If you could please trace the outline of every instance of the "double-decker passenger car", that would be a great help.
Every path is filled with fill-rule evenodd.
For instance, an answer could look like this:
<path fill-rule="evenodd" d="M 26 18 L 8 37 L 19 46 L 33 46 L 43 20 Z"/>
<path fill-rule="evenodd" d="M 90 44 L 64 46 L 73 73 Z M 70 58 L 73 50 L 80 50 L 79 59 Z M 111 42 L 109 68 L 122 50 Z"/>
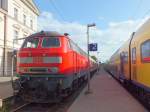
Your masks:
<path fill-rule="evenodd" d="M 17 75 L 21 78 L 15 83 L 20 86 L 17 88 L 19 91 L 18 93 L 24 100 L 34 102 L 54 102 L 61 99 L 61 98 L 67 94 L 79 85 L 80 81 L 86 80 L 87 78 L 87 74 L 88 70 L 86 69 L 90 68 L 91 72 L 95 71 L 97 66 L 92 63 L 97 63 L 91 59 L 89 65 L 88 62 L 88 58 L 86 53 L 80 48 L 70 39 L 69 39 L 68 35 L 63 35 L 56 32 L 46 31 L 42 31 L 38 33 L 36 33 L 26 38 L 24 42 L 17 55 Z"/>
<path fill-rule="evenodd" d="M 119 49 L 117 51 L 111 58 L 109 62 L 109 65 L 107 69 L 118 79 L 135 91 L 135 93 L 136 93 L 146 101 L 149 103 L 150 101 L 150 60 L 150 19 L 140 27 L 137 31 L 138 32 L 134 32 L 129 40 Z"/>

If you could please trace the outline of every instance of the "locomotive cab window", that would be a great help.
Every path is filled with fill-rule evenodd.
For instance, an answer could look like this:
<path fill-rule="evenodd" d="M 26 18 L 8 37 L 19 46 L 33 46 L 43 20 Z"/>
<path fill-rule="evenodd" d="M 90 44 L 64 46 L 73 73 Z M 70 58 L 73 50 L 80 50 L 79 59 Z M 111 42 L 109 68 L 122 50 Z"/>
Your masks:
<path fill-rule="evenodd" d="M 145 41 L 141 46 L 141 50 L 142 60 L 144 62 L 150 62 L 150 40 Z"/>
<path fill-rule="evenodd" d="M 51 37 L 45 37 L 44 39 L 43 37 L 42 47 L 46 48 L 55 47 L 59 47 L 60 46 L 60 42 L 59 38 Z"/>
<path fill-rule="evenodd" d="M 26 40 L 23 45 L 22 48 L 37 48 L 38 47 L 39 39 L 37 38 L 29 38 L 31 39 L 26 39 Z"/>

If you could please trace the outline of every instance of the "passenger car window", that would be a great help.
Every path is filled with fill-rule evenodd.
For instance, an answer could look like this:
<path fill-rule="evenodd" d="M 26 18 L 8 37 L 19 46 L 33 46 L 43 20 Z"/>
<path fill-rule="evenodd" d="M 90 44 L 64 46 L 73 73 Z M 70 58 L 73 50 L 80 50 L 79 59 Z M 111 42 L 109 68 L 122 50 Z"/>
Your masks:
<path fill-rule="evenodd" d="M 132 63 L 135 64 L 136 62 L 136 48 L 132 48 Z"/>
<path fill-rule="evenodd" d="M 121 59 L 123 63 L 128 63 L 128 52 L 122 52 L 120 55 Z"/>
<path fill-rule="evenodd" d="M 29 38 L 31 39 L 26 39 L 26 40 L 23 45 L 22 48 L 37 48 L 38 47 L 39 39 L 37 38 Z"/>
<path fill-rule="evenodd" d="M 146 62 L 150 62 L 150 40 L 148 40 L 144 42 L 141 46 L 141 56 L 142 54 L 141 58 L 142 56 L 142 61 Z"/>
<path fill-rule="evenodd" d="M 60 43 L 59 38 L 51 37 L 45 37 L 44 39 L 43 37 L 42 47 L 46 48 L 55 47 L 59 47 L 60 45 Z"/>
<path fill-rule="evenodd" d="M 125 62 L 128 63 L 128 52 L 125 52 Z"/>

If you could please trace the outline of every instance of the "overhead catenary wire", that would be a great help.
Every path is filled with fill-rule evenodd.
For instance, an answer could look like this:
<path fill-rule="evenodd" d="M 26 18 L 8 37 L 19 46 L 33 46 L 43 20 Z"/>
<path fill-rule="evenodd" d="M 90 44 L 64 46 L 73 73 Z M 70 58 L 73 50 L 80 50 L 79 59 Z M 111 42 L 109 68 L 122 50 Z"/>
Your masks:
<path fill-rule="evenodd" d="M 147 16 L 150 12 L 150 8 L 149 11 L 148 9 L 142 17 L 142 19 Z"/>
<path fill-rule="evenodd" d="M 150 14 L 150 9 L 148 9 L 141 17 L 141 19 L 144 19 L 147 15 L 148 17 L 149 12 Z M 141 0 L 141 1 L 142 1 L 143 0 Z"/>
<path fill-rule="evenodd" d="M 141 7 L 141 3 L 142 5 L 143 0 L 139 0 L 139 2 L 132 15 L 131 18 L 134 19 L 137 14 L 137 12 Z"/>
<path fill-rule="evenodd" d="M 56 5 L 54 1 L 53 0 L 49 0 L 51 4 L 55 10 L 58 16 L 64 21 L 65 21 L 64 17 L 60 10 L 59 9 Z"/>
<path fill-rule="evenodd" d="M 140 10 L 143 0 L 139 0 L 136 7 L 135 8 L 134 10 L 133 8 L 133 12 L 129 18 L 129 19 L 134 20 L 136 18 L 138 10 L 139 11 Z M 130 29 L 127 29 L 128 32 L 131 32 L 129 33 L 129 37 L 131 34 L 130 33 L 133 32 L 134 32 L 135 29 L 133 29 L 130 31 Z M 137 24 L 137 26 L 138 26 L 138 25 Z"/>
<path fill-rule="evenodd" d="M 150 13 L 150 9 L 147 10 L 140 18 L 142 22 L 143 20 L 146 21 L 148 18 L 146 16 L 148 16 L 148 14 Z M 140 24 L 142 25 L 141 22 L 137 26 L 140 26 Z M 150 17 L 149 18 L 150 18 Z"/>
<path fill-rule="evenodd" d="M 143 0 L 139 0 L 139 2 L 136 9 L 133 14 L 131 19 L 134 19 L 136 16 L 138 11 L 142 6 Z M 149 9 L 140 17 L 139 18 L 141 21 L 144 20 L 149 13 L 150 13 L 150 9 Z M 140 23 L 142 25 L 140 21 L 139 25 L 138 23 L 137 26 L 140 26 Z M 143 22 L 142 21 L 142 23 L 143 23 Z"/>

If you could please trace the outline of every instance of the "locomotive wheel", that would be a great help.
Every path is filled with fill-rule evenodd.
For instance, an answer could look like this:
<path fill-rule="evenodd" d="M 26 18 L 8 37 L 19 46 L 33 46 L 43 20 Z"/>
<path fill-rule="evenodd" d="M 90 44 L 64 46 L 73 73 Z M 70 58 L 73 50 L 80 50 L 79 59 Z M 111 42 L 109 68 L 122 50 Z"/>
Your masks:
<path fill-rule="evenodd" d="M 78 89 L 79 85 L 78 83 L 78 79 L 77 79 L 73 81 L 72 87 L 74 91 Z"/>

